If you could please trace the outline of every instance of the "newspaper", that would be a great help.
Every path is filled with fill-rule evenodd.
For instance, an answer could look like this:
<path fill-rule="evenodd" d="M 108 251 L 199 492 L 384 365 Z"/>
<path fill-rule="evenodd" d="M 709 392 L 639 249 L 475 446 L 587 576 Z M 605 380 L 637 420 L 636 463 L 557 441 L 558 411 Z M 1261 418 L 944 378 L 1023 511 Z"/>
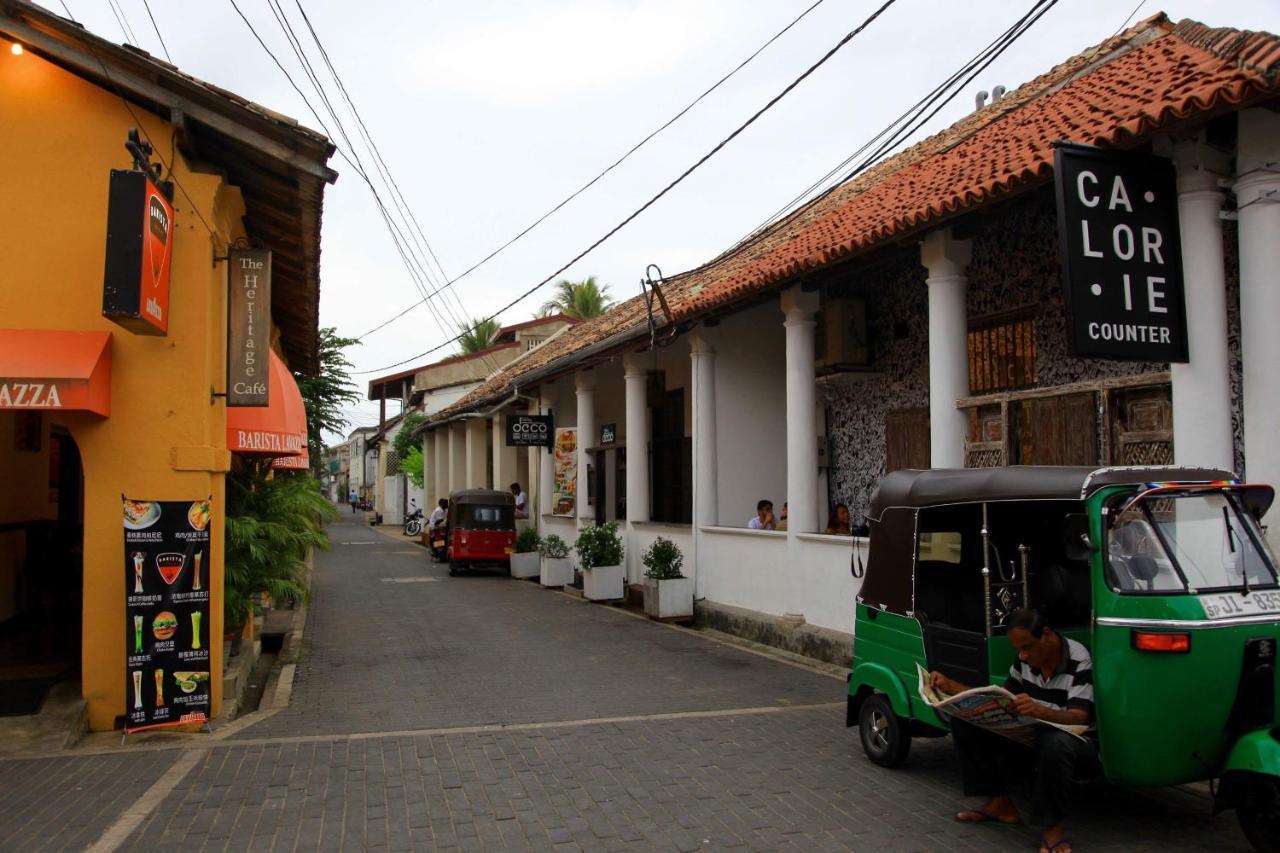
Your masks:
<path fill-rule="evenodd" d="M 917 663 L 918 689 L 920 697 L 941 716 L 958 718 L 987 729 L 1018 742 L 1030 745 L 1034 744 L 1037 726 L 1045 725 L 1055 727 L 1082 739 L 1087 726 L 1061 724 L 1020 715 L 1014 710 L 1014 695 L 1002 687 L 995 685 L 968 689 L 953 696 L 943 693 L 930 685 L 930 673 Z"/>

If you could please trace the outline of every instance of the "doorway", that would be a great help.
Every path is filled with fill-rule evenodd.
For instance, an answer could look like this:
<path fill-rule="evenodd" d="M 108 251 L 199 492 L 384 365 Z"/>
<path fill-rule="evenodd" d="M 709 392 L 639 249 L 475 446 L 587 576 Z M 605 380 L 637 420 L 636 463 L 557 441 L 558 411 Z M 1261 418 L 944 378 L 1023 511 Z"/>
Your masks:
<path fill-rule="evenodd" d="M 80 672 L 82 625 L 83 554 L 83 471 L 78 447 L 68 431 L 50 423 L 41 413 L 19 411 L 0 413 L 0 482 L 6 482 L 5 494 L 0 498 L 0 716 L 17 716 L 38 713 L 49 689 L 59 681 L 78 681 Z"/>

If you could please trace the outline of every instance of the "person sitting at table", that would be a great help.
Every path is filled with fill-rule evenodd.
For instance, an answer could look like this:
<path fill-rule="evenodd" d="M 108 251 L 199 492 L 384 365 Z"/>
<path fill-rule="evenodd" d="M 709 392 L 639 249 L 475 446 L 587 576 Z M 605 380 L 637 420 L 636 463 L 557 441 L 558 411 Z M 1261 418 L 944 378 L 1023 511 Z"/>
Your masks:
<path fill-rule="evenodd" d="M 851 528 L 849 510 L 847 505 L 843 503 L 837 503 L 832 509 L 829 516 L 829 522 L 824 532 L 827 534 L 838 535 L 851 535 Z"/>
<path fill-rule="evenodd" d="M 784 502 L 784 503 L 779 517 L 774 528 L 779 531 L 786 531 L 788 523 L 788 502 Z"/>
<path fill-rule="evenodd" d="M 775 523 L 772 502 L 766 499 L 760 499 L 757 504 L 757 514 L 751 518 L 746 525 L 748 529 L 761 530 L 775 530 Z"/>

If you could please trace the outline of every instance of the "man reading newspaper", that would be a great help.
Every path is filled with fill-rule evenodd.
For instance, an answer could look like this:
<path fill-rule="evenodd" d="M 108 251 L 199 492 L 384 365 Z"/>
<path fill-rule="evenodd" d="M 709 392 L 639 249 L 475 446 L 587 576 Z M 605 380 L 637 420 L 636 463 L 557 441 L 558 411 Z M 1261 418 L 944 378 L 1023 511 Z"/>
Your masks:
<path fill-rule="evenodd" d="M 1009 796 L 1011 765 L 1031 763 L 1034 770 L 1032 797 L 1032 823 L 1044 827 L 1040 853 L 1071 853 L 1065 832 L 1065 815 L 1072 773 L 1096 769 L 1099 760 L 1095 743 L 1054 726 L 1036 725 L 1030 748 L 958 717 L 951 717 L 952 735 L 961 760 L 965 795 L 988 797 L 980 808 L 958 812 L 955 819 L 965 822 L 994 822 L 1010 824 L 1020 822 L 1020 814 Z M 1018 656 L 1003 687 L 1013 694 L 1013 709 L 1022 716 L 1066 726 L 1086 726 L 1092 723 L 1094 711 L 1091 658 L 1084 645 L 1057 634 L 1034 609 L 1019 609 L 1010 616 L 1007 635 Z M 929 673 L 929 687 L 950 694 L 960 693 L 970 688 L 938 672 Z"/>

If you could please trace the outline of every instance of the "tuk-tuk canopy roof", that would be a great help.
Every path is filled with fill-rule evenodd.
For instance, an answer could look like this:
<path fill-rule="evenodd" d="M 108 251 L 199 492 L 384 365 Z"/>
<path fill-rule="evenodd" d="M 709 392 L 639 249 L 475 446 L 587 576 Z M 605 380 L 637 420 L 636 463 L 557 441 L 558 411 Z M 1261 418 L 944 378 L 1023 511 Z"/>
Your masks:
<path fill-rule="evenodd" d="M 937 505 L 1010 500 L 1083 500 L 1103 487 L 1154 482 L 1203 483 L 1234 479 L 1233 473 L 1216 469 L 1168 466 L 1144 466 L 1103 468 L 1055 466 L 1008 466 L 999 468 L 904 470 L 894 471 L 884 477 L 871 497 L 870 517 L 878 521 L 884 510 L 893 507 L 917 508 Z"/>
<path fill-rule="evenodd" d="M 508 491 L 503 491 L 487 489 L 465 489 L 451 492 L 449 496 L 450 505 L 456 504 L 514 505 L 514 496 Z"/>

